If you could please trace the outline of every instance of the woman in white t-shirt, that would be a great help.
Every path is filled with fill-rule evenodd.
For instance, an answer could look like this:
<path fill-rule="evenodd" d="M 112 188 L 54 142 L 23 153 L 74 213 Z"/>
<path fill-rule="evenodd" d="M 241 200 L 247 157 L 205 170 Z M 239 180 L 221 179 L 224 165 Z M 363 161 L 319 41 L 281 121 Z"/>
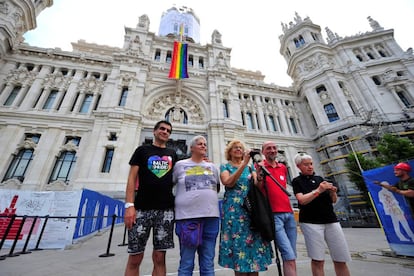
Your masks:
<path fill-rule="evenodd" d="M 191 157 L 187 159 L 178 161 L 174 167 L 173 176 L 173 181 L 176 185 L 175 206 L 176 232 L 180 242 L 180 262 L 178 270 L 178 275 L 192 275 L 194 268 L 195 253 L 198 252 L 200 271 L 200 275 L 205 276 L 214 276 L 214 259 L 215 255 L 216 241 L 219 231 L 219 212 L 218 195 L 220 184 L 218 171 L 214 164 L 205 160 L 207 149 L 207 145 L 205 137 L 201 136 L 195 136 L 191 141 L 190 145 Z"/>

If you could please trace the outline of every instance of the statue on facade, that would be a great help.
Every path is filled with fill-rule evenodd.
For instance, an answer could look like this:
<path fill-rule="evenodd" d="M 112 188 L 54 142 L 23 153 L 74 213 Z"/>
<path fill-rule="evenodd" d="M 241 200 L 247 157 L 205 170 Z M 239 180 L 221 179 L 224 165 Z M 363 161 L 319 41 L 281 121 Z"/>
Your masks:
<path fill-rule="evenodd" d="M 383 30 L 384 28 L 380 26 L 380 24 L 375 20 L 370 17 L 372 16 L 368 16 L 367 18 L 371 27 L 373 30 L 374 31 Z"/>
<path fill-rule="evenodd" d="M 222 37 L 221 33 L 216 30 L 214 30 L 212 36 L 212 43 L 215 44 L 222 44 L 221 35 Z"/>

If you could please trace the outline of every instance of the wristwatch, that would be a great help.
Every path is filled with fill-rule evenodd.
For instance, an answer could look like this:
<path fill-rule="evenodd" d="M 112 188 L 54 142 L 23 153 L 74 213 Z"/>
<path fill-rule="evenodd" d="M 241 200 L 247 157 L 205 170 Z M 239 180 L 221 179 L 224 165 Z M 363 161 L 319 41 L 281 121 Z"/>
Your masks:
<path fill-rule="evenodd" d="M 132 207 L 134 207 L 134 203 L 128 202 L 126 202 L 125 205 L 125 209 Z"/>

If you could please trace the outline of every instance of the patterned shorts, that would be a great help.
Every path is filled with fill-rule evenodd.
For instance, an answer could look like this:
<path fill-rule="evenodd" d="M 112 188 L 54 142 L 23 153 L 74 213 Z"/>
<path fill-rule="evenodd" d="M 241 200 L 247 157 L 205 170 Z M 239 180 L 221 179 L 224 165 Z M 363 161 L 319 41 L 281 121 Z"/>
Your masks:
<path fill-rule="evenodd" d="M 152 227 L 153 231 L 153 250 L 164 250 L 174 248 L 173 236 L 174 228 L 174 213 L 173 209 L 168 209 L 164 210 L 136 210 L 136 222 L 130 230 L 128 230 L 128 253 L 133 254 L 138 254 L 144 252 Z"/>

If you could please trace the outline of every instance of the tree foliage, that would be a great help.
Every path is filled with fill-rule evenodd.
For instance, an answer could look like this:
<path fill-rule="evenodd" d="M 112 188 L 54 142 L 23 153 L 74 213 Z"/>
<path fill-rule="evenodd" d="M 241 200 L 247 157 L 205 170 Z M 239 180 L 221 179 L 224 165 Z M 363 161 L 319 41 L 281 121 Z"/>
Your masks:
<path fill-rule="evenodd" d="M 406 161 L 414 157 L 414 146 L 410 140 L 406 138 L 402 138 L 391 134 L 385 134 L 377 145 L 377 148 L 379 155 L 377 159 L 382 165 L 386 165 Z"/>
<path fill-rule="evenodd" d="M 361 191 L 365 201 L 371 202 L 369 200 L 368 191 L 363 178 L 361 170 L 367 170 L 375 168 L 380 166 L 380 164 L 377 160 L 373 159 L 366 158 L 366 157 L 359 153 L 350 153 L 347 158 L 347 162 L 346 162 L 345 166 L 348 171 L 348 176 L 351 182 L 355 183 L 358 190 Z"/>

